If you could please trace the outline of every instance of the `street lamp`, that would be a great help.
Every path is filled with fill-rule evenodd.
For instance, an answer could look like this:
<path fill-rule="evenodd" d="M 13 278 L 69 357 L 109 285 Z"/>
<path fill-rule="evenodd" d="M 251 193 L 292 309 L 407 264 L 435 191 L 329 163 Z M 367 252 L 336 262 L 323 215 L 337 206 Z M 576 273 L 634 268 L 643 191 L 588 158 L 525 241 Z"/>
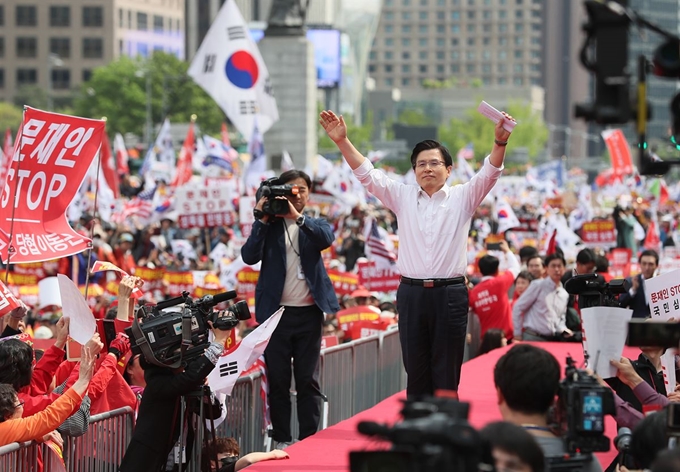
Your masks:
<path fill-rule="evenodd" d="M 52 90 L 53 88 L 52 71 L 54 67 L 61 67 L 65 64 L 58 54 L 54 53 L 48 53 L 47 70 L 47 105 L 48 111 L 53 111 L 53 105 Z"/>

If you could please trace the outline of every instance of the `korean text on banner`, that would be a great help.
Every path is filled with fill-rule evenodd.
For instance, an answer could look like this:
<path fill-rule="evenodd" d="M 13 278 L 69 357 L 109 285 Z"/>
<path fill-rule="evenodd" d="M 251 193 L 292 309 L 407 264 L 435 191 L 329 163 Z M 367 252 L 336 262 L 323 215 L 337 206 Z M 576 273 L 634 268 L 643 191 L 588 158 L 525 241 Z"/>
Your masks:
<path fill-rule="evenodd" d="M 666 320 L 673 318 L 676 320 L 680 319 L 680 285 L 677 278 L 680 277 L 680 270 L 666 273 L 644 281 L 645 287 L 645 293 L 652 318 L 658 320 Z"/>
<path fill-rule="evenodd" d="M 21 305 L 21 303 L 4 283 L 0 280 L 0 317 L 5 315 Z"/>
<path fill-rule="evenodd" d="M 15 143 L 12 160 L 0 199 L 0 257 L 4 263 L 10 257 L 12 263 L 40 262 L 76 254 L 88 248 L 89 239 L 75 232 L 68 224 L 66 213 L 101 145 L 106 122 L 46 112 L 26 106 L 23 122 Z M 11 245 L 16 250 L 9 255 Z M 9 203 L 14 202 L 14 211 Z"/>
<path fill-rule="evenodd" d="M 612 167 L 614 174 L 619 176 L 632 174 L 633 172 L 632 162 L 630 148 L 621 129 L 608 129 L 601 132 L 602 135 L 610 155 Z"/>

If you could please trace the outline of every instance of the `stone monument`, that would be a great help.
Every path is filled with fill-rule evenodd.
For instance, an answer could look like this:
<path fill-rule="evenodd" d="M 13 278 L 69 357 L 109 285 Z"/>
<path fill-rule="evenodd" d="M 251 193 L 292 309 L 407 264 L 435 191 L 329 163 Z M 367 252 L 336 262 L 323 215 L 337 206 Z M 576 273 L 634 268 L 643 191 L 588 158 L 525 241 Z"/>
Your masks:
<path fill-rule="evenodd" d="M 272 81 L 280 118 L 264 135 L 265 148 L 269 161 L 269 168 L 278 171 L 280 167 L 280 162 L 271 162 L 271 156 L 278 156 L 285 150 L 290 154 L 297 169 L 304 170 L 308 164 L 314 169 L 317 152 L 317 96 L 316 75 L 313 46 L 306 37 L 305 17 L 309 0 L 273 0 L 267 27 L 264 37 L 258 45 Z"/>

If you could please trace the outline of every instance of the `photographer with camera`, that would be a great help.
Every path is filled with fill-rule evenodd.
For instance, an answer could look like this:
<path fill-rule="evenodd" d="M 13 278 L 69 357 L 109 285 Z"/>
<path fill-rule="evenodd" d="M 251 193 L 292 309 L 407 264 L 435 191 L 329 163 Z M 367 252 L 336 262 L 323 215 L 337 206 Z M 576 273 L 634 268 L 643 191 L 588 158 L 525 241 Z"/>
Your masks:
<path fill-rule="evenodd" d="M 285 306 L 285 311 L 265 350 L 269 387 L 269 399 L 274 440 L 278 449 L 286 448 L 293 440 L 290 428 L 291 404 L 290 397 L 291 375 L 291 358 L 293 358 L 298 417 L 300 428 L 299 439 L 303 439 L 317 432 L 321 408 L 321 394 L 318 379 L 318 368 L 324 313 L 331 314 L 340 310 L 332 282 L 326 272 L 321 254 L 334 241 L 334 233 L 329 223 L 323 218 L 313 218 L 303 215 L 311 187 L 311 178 L 300 170 L 289 170 L 280 175 L 277 185 L 265 181 L 258 191 L 258 201 L 254 210 L 255 220 L 251 233 L 241 250 L 243 261 L 250 265 L 262 262 L 255 293 L 256 319 L 261 324 L 281 306 Z"/>
<path fill-rule="evenodd" d="M 524 427 L 534 438 L 542 449 L 546 458 L 553 457 L 562 457 L 568 452 L 564 439 L 554 433 L 550 425 L 549 413 L 554 404 L 560 385 L 560 365 L 553 355 L 544 349 L 528 344 L 520 344 L 512 348 L 501 357 L 494 368 L 494 382 L 496 387 L 499 407 L 503 420 Z M 583 466 L 583 470 L 589 472 L 599 472 L 603 469 L 595 458 L 589 456 L 590 460 Z"/>
<path fill-rule="evenodd" d="M 174 369 L 152 365 L 141 355 L 140 364 L 144 371 L 146 384 L 139 409 L 135 430 L 119 469 L 122 472 L 156 472 L 164 470 L 169 454 L 179 437 L 180 423 L 180 400 L 182 396 L 195 391 L 203 385 L 207 376 L 213 369 L 223 351 L 231 330 L 214 329 L 211 321 L 209 321 L 215 339 L 207 348 L 204 353 L 186 366 Z"/>

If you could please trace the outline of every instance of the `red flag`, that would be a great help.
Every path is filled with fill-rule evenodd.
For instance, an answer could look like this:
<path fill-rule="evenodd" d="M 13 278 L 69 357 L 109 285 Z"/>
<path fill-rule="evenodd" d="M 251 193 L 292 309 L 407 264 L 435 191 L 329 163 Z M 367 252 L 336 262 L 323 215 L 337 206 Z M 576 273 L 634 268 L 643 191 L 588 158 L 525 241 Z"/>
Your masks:
<path fill-rule="evenodd" d="M 659 201 L 659 205 L 664 205 L 669 199 L 669 191 L 664 179 L 660 179 L 660 188 Z"/>
<path fill-rule="evenodd" d="M 610 155 L 611 162 L 614 174 L 619 176 L 632 174 L 633 170 L 630 149 L 624 134 L 621 129 L 608 129 L 601 132 Z"/>
<path fill-rule="evenodd" d="M 102 144 L 100 152 L 101 166 L 106 183 L 113 192 L 115 198 L 119 198 L 120 192 L 119 177 L 114 166 L 109 139 L 105 131 L 102 136 Z"/>
<path fill-rule="evenodd" d="M 649 223 L 645 239 L 643 243 L 643 248 L 648 249 L 659 250 L 661 246 L 660 236 L 657 223 L 656 222 L 656 218 L 652 218 Z"/>
<path fill-rule="evenodd" d="M 14 250 L 11 256 L 11 263 L 38 262 L 60 258 L 82 252 L 89 247 L 90 240 L 72 229 L 68 224 L 66 211 L 77 192 L 102 142 L 105 125 L 103 121 L 46 112 L 25 106 L 24 118 L 15 143 L 14 154 L 0 201 L 0 259 L 7 262 L 10 245 Z M 13 210 L 10 205 L 11 201 L 15 205 Z"/>
<path fill-rule="evenodd" d="M 128 163 L 129 157 L 125 144 L 123 137 L 120 133 L 116 133 L 114 140 L 114 153 L 116 161 L 116 168 L 118 176 L 122 175 L 129 174 L 129 167 Z"/>
<path fill-rule="evenodd" d="M 557 239 L 556 241 L 557 233 L 557 229 L 554 229 L 551 237 L 550 238 L 546 252 L 546 256 L 550 255 L 555 253 L 557 248 Z"/>
<path fill-rule="evenodd" d="M 176 173 L 171 184 L 174 187 L 178 187 L 190 181 L 192 174 L 192 161 L 193 157 L 195 140 L 194 133 L 194 124 L 192 120 L 189 126 L 188 132 L 179 155 L 177 166 Z"/>
<path fill-rule="evenodd" d="M 221 129 L 221 133 L 222 143 L 226 145 L 227 146 L 231 147 L 231 145 L 227 127 L 227 124 L 223 121 Z"/>

